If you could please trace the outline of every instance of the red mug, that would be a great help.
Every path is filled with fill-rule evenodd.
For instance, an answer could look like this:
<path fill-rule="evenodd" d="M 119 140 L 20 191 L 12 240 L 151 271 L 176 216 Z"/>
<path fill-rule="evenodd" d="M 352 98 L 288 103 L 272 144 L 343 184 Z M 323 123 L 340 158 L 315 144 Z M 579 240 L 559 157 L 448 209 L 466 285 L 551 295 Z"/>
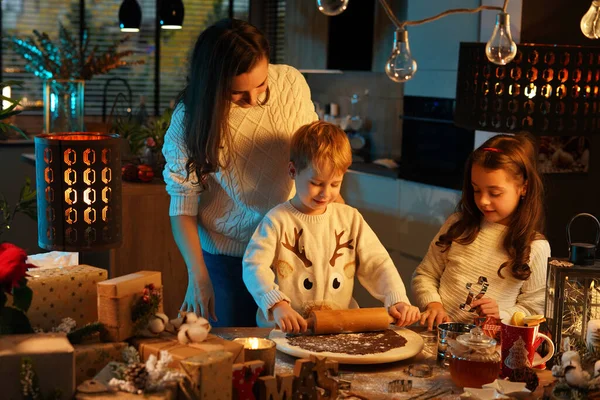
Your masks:
<path fill-rule="evenodd" d="M 546 362 L 554 355 L 555 349 L 553 342 L 549 337 L 539 332 L 539 326 L 533 326 L 529 327 L 510 325 L 507 320 L 503 320 L 501 324 L 501 340 L 502 364 L 502 372 L 501 376 L 504 378 L 509 377 L 514 369 L 519 369 L 525 367 L 534 367 Z M 534 361 L 534 356 L 537 349 L 544 340 L 548 342 L 549 348 L 548 354 L 544 357 Z"/>

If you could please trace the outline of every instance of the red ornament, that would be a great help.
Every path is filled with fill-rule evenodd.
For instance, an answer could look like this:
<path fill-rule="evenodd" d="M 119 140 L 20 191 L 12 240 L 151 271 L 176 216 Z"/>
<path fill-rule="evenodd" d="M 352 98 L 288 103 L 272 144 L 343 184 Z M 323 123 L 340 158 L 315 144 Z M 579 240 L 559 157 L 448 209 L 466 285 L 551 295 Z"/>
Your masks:
<path fill-rule="evenodd" d="M 122 166 L 122 179 L 125 181 L 134 182 L 138 180 L 138 170 L 136 165 L 130 163 Z"/>
<path fill-rule="evenodd" d="M 154 174 L 152 167 L 148 165 L 145 164 L 141 164 L 137 166 L 137 175 L 139 180 L 143 182 L 149 182 L 153 180 Z"/>

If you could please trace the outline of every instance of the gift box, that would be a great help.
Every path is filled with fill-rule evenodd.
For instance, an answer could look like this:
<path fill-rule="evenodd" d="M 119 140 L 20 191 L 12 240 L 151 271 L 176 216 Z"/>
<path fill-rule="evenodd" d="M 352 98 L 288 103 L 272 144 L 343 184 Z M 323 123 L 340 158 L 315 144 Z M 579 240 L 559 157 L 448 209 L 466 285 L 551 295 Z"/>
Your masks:
<path fill-rule="evenodd" d="M 97 283 L 107 279 L 107 270 L 85 265 L 56 268 L 32 269 L 28 271 L 29 276 L 28 285 L 33 292 L 33 299 L 27 314 L 33 328 L 49 331 L 60 324 L 63 318 L 69 317 L 75 320 L 78 328 L 98 320 L 97 297 Z"/>
<path fill-rule="evenodd" d="M 21 385 L 20 372 L 23 359 L 31 359 L 33 370 L 37 376 L 41 393 L 44 398 L 58 390 L 61 394 L 60 399 L 71 399 L 75 392 L 75 364 L 74 349 L 64 334 L 22 334 L 20 335 L 8 335 L 0 336 L 0 397 L 4 400 L 23 400 L 23 395 Z"/>
<path fill-rule="evenodd" d="M 76 379 L 76 384 L 80 385 L 84 380 L 93 379 L 110 361 L 123 362 L 122 351 L 129 345 L 125 342 L 105 343 L 96 342 L 94 343 L 78 344 L 74 346 L 75 355 Z"/>
<path fill-rule="evenodd" d="M 137 348 L 142 360 L 147 360 L 153 354 L 158 357 L 161 350 L 166 350 L 173 356 L 173 362 L 168 366 L 172 368 L 179 368 L 182 360 L 195 356 L 217 351 L 226 351 L 231 353 L 233 357 L 233 363 L 240 363 L 244 362 L 244 348 L 242 344 L 235 342 L 226 340 L 211 334 L 208 335 L 205 341 L 198 343 L 191 343 L 186 345 L 180 344 L 175 336 L 169 333 L 162 333 L 159 337 L 153 338 L 133 338 L 131 341 L 133 346 Z"/>
<path fill-rule="evenodd" d="M 132 319 L 132 307 L 142 296 L 143 291 L 146 285 L 153 284 L 157 290 L 162 290 L 162 281 L 160 272 L 152 271 L 140 271 L 138 272 L 107 280 L 98 283 L 98 296 L 97 300 L 98 312 L 98 321 L 104 324 L 105 328 L 102 333 L 102 337 L 103 341 L 121 342 L 135 335 L 134 328 L 134 322 Z M 162 312 L 162 295 L 158 311 Z"/>

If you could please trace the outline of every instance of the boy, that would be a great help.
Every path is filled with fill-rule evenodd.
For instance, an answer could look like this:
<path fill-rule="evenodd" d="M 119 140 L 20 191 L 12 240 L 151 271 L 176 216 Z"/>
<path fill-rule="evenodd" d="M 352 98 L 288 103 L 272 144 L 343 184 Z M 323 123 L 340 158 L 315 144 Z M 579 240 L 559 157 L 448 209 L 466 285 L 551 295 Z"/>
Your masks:
<path fill-rule="evenodd" d="M 243 280 L 259 307 L 257 319 L 258 326 L 271 327 L 276 323 L 283 332 L 306 332 L 308 314 L 315 309 L 342 309 L 357 308 L 358 304 L 352 297 L 355 273 L 363 286 L 376 298 L 382 301 L 398 326 L 406 326 L 420 319 L 419 309 L 410 305 L 403 283 L 388 253 L 357 210 L 344 204 L 336 203 L 344 175 L 351 163 L 351 148 L 345 132 L 333 124 L 317 121 L 299 128 L 292 139 L 289 172 L 290 177 L 295 180 L 296 194 L 292 199 L 273 208 L 259 224 L 246 250 L 243 262 Z"/>

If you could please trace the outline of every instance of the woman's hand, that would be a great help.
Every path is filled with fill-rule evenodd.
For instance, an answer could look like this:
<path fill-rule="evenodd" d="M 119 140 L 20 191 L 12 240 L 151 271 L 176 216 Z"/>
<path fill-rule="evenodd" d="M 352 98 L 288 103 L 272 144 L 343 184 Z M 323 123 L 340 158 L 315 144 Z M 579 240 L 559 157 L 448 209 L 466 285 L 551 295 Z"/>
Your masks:
<path fill-rule="evenodd" d="M 471 308 L 475 308 L 477 313 L 481 316 L 500 318 L 499 312 L 499 308 L 496 301 L 492 298 L 485 296 L 477 300 L 475 300 L 470 304 Z"/>
<path fill-rule="evenodd" d="M 396 320 L 395 325 L 400 326 L 407 326 L 419 321 L 420 317 L 420 312 L 418 308 L 407 303 L 403 302 L 399 302 L 394 305 L 389 307 L 388 311 L 390 315 Z"/>
<path fill-rule="evenodd" d="M 421 314 L 421 318 L 420 325 L 427 325 L 428 330 L 433 330 L 433 326 L 441 324 L 441 323 L 451 321 L 447 313 L 446 313 L 442 304 L 438 302 L 431 302 L 426 306 L 426 311 Z"/>
<path fill-rule="evenodd" d="M 184 311 L 193 312 L 207 319 L 211 319 L 217 321 L 215 310 L 215 299 L 213 286 L 208 273 L 204 274 L 197 272 L 197 273 L 188 273 L 188 286 L 183 304 L 182 303 L 181 310 Z"/>
<path fill-rule="evenodd" d="M 307 331 L 307 321 L 298 313 L 293 309 L 287 301 L 281 301 L 270 308 L 273 313 L 273 317 L 276 323 L 283 332 L 290 333 L 299 333 Z"/>

